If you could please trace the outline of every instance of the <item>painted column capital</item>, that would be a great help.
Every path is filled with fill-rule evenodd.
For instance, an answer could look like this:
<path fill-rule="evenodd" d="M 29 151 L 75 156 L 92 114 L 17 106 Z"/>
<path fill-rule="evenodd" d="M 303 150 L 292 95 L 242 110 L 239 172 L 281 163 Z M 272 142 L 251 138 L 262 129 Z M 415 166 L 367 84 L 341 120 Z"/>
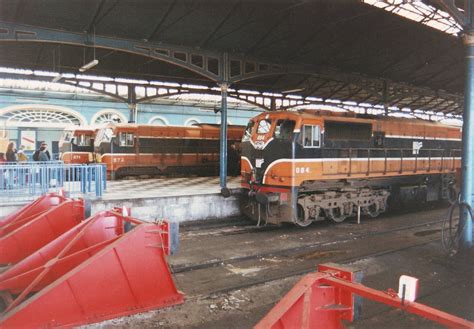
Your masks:
<path fill-rule="evenodd" d="M 474 46 L 474 31 L 466 31 L 463 35 L 463 43 L 467 46 Z"/>
<path fill-rule="evenodd" d="M 227 92 L 229 87 L 229 83 L 225 82 L 222 82 L 218 84 L 221 90 L 221 92 Z"/>

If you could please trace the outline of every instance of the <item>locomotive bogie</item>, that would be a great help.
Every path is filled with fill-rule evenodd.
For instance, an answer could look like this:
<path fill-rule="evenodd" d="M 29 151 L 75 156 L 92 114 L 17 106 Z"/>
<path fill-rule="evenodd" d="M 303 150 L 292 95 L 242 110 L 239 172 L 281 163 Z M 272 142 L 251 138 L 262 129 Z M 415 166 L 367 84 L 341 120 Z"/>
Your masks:
<path fill-rule="evenodd" d="M 381 213 L 385 212 L 387 204 L 387 199 L 390 193 L 386 190 L 381 190 L 361 189 L 354 191 L 347 192 L 341 191 L 342 192 L 331 191 L 314 194 L 306 194 L 298 196 L 298 206 L 302 208 L 298 214 L 297 223 L 302 222 L 304 223 L 322 220 L 326 218 L 333 220 L 335 222 L 343 222 L 346 218 L 356 216 L 359 207 L 363 214 L 369 215 L 372 217 L 376 217 Z"/>

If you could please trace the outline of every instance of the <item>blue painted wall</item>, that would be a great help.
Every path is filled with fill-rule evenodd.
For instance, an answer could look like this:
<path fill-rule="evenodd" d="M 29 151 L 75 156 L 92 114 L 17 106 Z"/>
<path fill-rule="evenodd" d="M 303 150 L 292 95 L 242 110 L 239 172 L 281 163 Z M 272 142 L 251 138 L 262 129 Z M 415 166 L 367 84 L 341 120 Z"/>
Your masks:
<path fill-rule="evenodd" d="M 34 107 L 36 105 L 46 108 L 50 106 L 60 106 L 79 113 L 85 118 L 87 124 L 92 124 L 92 120 L 95 114 L 103 110 L 112 109 L 120 112 L 128 121 L 129 111 L 126 104 L 104 96 L 89 94 L 76 94 L 64 92 L 34 91 L 30 90 L 0 89 L 0 115 L 5 108 L 16 106 Z M 161 100 L 161 103 L 147 103 L 138 105 L 138 115 L 137 122 L 141 124 L 148 124 L 152 118 L 157 116 L 165 119 L 169 125 L 184 125 L 189 119 L 195 119 L 203 123 L 220 123 L 220 114 L 214 112 L 215 104 L 205 104 L 201 106 L 195 106 L 183 104 L 171 105 Z M 15 141 L 20 145 L 20 130 L 36 130 L 36 141 L 46 141 L 51 149 L 61 136 L 62 129 L 38 127 L 24 127 L 18 128 L 8 127 L 10 140 Z M 246 125 L 249 119 L 259 114 L 261 109 L 250 106 L 241 106 L 237 109 L 229 102 L 228 118 L 230 123 L 240 125 Z"/>

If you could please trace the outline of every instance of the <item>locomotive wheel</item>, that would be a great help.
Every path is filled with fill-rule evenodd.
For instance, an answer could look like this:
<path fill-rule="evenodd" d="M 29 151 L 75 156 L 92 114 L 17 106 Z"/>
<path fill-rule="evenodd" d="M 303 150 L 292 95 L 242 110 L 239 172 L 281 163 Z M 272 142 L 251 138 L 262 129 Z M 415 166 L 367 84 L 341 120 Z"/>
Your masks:
<path fill-rule="evenodd" d="M 375 202 L 370 205 L 366 207 L 366 213 L 373 218 L 374 218 L 380 215 L 380 211 L 379 204 L 378 202 Z"/>
<path fill-rule="evenodd" d="M 306 216 L 305 211 L 302 206 L 298 204 L 297 209 L 297 217 L 295 223 L 297 226 L 302 227 L 308 227 L 313 222 L 310 218 Z"/>
<path fill-rule="evenodd" d="M 342 207 L 338 207 L 336 208 L 330 208 L 326 210 L 327 216 L 332 220 L 337 223 L 339 223 L 343 222 L 346 218 L 347 217 L 344 213 L 344 208 Z"/>

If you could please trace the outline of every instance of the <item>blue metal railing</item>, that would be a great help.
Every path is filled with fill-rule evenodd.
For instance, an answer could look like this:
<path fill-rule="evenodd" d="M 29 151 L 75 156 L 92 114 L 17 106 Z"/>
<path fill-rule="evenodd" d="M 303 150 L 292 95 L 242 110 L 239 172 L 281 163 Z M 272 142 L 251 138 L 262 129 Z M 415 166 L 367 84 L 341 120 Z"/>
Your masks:
<path fill-rule="evenodd" d="M 65 164 L 60 161 L 43 162 L 7 163 L 0 165 L 0 199 L 8 198 L 10 201 L 32 199 L 39 195 L 49 192 L 63 190 L 72 196 L 90 196 L 101 197 L 106 188 L 106 167 L 102 164 L 83 165 L 73 164 Z"/>
<path fill-rule="evenodd" d="M 0 165 L 4 166 L 2 165 L 19 166 L 25 166 L 40 165 L 47 166 L 56 165 L 60 165 L 64 164 L 64 162 L 59 160 L 54 160 L 50 161 L 42 161 L 16 162 L 5 162 Z"/>

